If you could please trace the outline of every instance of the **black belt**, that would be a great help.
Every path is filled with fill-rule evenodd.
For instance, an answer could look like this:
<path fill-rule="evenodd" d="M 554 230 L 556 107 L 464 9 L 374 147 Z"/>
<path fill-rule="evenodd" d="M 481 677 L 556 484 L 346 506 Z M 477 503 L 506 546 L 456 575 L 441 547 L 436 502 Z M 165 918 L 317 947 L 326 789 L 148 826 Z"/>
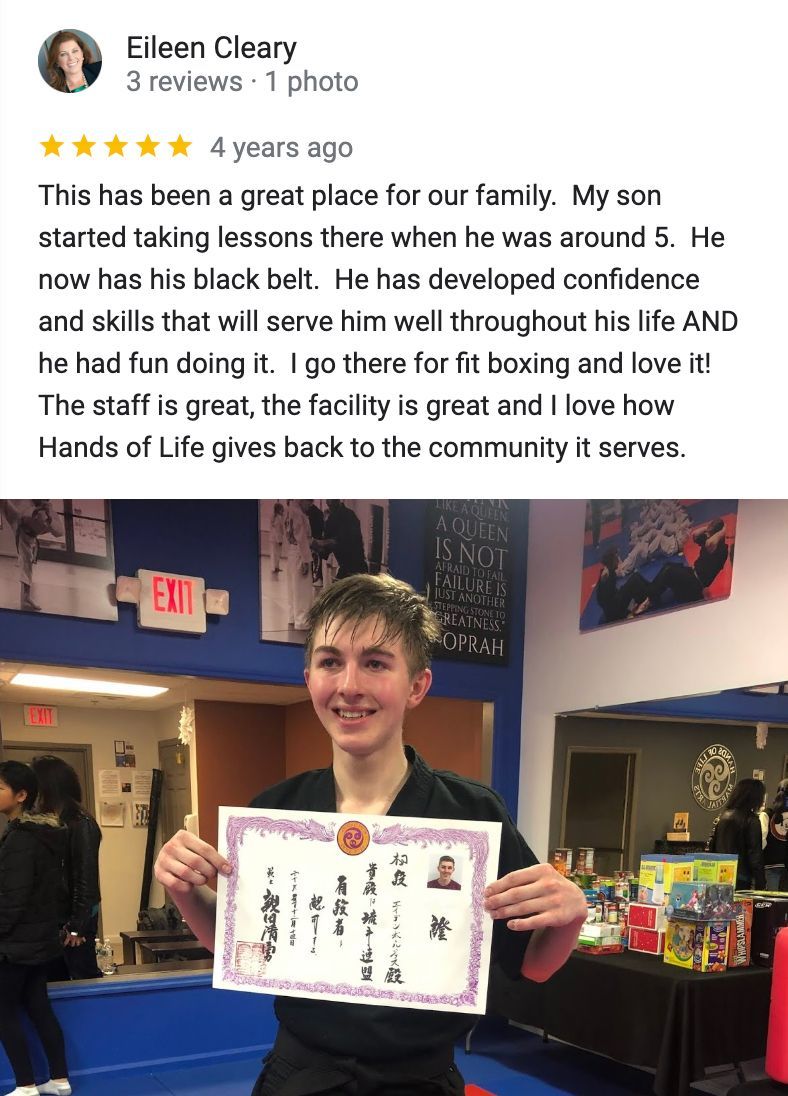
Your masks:
<path fill-rule="evenodd" d="M 311 1096 L 345 1086 L 348 1093 L 357 1096 L 374 1096 L 390 1086 L 421 1093 L 433 1092 L 444 1096 L 451 1091 L 442 1075 L 448 1073 L 454 1062 L 452 1046 L 422 1054 L 409 1056 L 405 1050 L 405 1061 L 371 1062 L 347 1056 L 337 1056 L 307 1046 L 280 1025 L 272 1055 L 279 1055 L 299 1070 L 285 1081 L 276 1096 Z"/>

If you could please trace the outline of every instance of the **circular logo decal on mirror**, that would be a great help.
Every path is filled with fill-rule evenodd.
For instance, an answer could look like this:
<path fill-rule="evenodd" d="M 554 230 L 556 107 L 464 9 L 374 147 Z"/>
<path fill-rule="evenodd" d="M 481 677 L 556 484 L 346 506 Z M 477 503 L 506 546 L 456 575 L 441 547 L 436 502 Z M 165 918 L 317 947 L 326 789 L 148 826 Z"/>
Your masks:
<path fill-rule="evenodd" d="M 737 771 L 734 756 L 728 748 L 721 744 L 715 744 L 706 748 L 698 757 L 693 768 L 692 781 L 692 790 L 694 798 L 701 807 L 708 811 L 716 811 L 724 807 L 736 782 Z"/>

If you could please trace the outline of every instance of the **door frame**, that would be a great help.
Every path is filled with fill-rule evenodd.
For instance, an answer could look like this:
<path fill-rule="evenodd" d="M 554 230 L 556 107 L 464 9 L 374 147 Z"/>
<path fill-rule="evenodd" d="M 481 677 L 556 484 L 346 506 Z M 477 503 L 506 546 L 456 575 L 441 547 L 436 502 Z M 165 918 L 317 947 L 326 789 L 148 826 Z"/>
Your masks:
<path fill-rule="evenodd" d="M 642 750 L 640 747 L 616 746 L 603 747 L 568 745 L 566 751 L 563 782 L 559 842 L 559 847 L 565 847 L 566 821 L 572 755 L 577 753 L 590 754 L 621 754 L 632 758 L 632 765 L 629 773 L 624 806 L 624 819 L 622 831 L 622 870 L 633 870 L 632 860 L 633 856 L 632 846 L 637 817 L 639 776 Z"/>
<path fill-rule="evenodd" d="M 34 749 L 43 754 L 48 753 L 62 754 L 69 752 L 82 755 L 84 762 L 84 770 L 86 774 L 86 784 L 83 789 L 83 805 L 97 818 L 94 784 L 92 746 L 90 743 L 72 743 L 60 741 L 56 742 L 4 740 L 2 742 L 2 750 L 13 748 L 30 750 Z"/>
<path fill-rule="evenodd" d="M 190 813 L 194 813 L 193 792 L 191 781 L 192 744 L 188 743 L 181 743 L 177 736 L 172 738 L 157 741 L 158 759 L 158 766 L 164 776 L 165 769 L 162 760 L 162 747 L 173 747 L 182 746 L 186 754 L 186 769 L 189 776 L 190 803 L 191 809 Z M 163 845 L 164 841 L 163 813 L 160 803 L 158 831 L 157 836 Z M 164 787 L 162 782 L 162 801 L 164 797 Z"/>

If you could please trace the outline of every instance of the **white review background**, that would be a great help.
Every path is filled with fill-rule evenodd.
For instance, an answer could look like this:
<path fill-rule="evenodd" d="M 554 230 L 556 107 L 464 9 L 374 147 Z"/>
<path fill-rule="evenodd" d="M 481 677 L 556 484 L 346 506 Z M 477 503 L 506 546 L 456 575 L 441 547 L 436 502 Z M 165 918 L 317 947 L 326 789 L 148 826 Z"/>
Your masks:
<path fill-rule="evenodd" d="M 3 75 L 2 250 L 2 345 L 0 359 L 0 494 L 256 497 L 269 476 L 283 495 L 307 494 L 317 475 L 336 474 L 341 494 L 390 496 L 481 493 L 491 481 L 502 495 L 579 496 L 619 493 L 783 494 L 782 400 L 785 225 L 784 206 L 785 4 L 583 3 L 431 6 L 405 0 L 393 10 L 361 4 L 171 5 L 141 2 L 125 9 L 85 1 L 66 12 L 56 3 L 2 7 L 3 32 L 9 49 Z M 340 418 L 291 420 L 287 432 L 302 440 L 353 434 L 377 441 L 393 432 L 407 440 L 565 437 L 679 439 L 686 459 L 567 462 L 452 460 L 245 461 L 38 460 L 38 436 L 142 438 L 146 433 L 263 440 L 282 423 L 222 417 L 206 423 L 136 418 L 41 420 L 41 390 L 82 398 L 150 391 L 180 398 L 353 393 L 389 398 L 401 390 L 419 399 L 566 392 L 588 396 L 676 397 L 674 416 L 639 420 L 516 418 L 506 426 L 481 418 L 396 423 Z M 265 337 L 37 335 L 39 313 L 131 307 L 156 315 L 174 305 L 183 313 L 257 306 L 264 312 L 423 312 L 436 305 L 486 312 L 662 308 L 680 314 L 694 305 L 736 310 L 740 325 L 732 335 L 640 335 L 636 346 L 658 356 L 712 350 L 711 376 L 508 381 L 486 376 L 334 378 L 312 383 L 285 370 L 290 352 L 324 356 L 355 349 L 368 354 L 454 354 L 463 349 L 504 355 L 574 353 L 608 354 L 633 344 L 632 337 L 326 335 Z M 131 223 L 215 229 L 217 221 L 237 229 L 345 227 L 529 228 L 671 226 L 674 250 L 495 250 L 219 251 L 42 251 L 35 245 L 40 226 L 112 228 Z M 549 211 L 427 208 L 307 211 L 180 208 L 42 207 L 37 183 L 131 187 L 357 186 L 475 187 L 481 180 L 492 186 L 551 186 L 560 205 Z M 450 293 L 336 293 L 333 266 L 366 271 L 484 270 L 607 269 L 699 270 L 703 287 L 697 294 Z M 320 292 L 265 294 L 253 301 L 235 294 L 109 294 L 37 293 L 38 271 L 185 269 L 213 264 L 218 270 L 315 269 Z M 106 355 L 135 348 L 146 354 L 268 352 L 278 375 L 238 381 L 203 377 L 38 377 L 38 353 Z M 101 80 L 86 95 L 60 96 L 45 86 L 36 68 L 38 47 L 67 17 L 98 40 L 104 53 Z M 218 136 L 231 140 L 350 140 L 356 152 L 348 161 L 219 159 L 208 151 Z M 130 68 L 143 74 L 241 73 L 242 93 L 130 93 L 124 89 Z M 658 187 L 662 209 L 574 210 L 572 184 L 606 187 Z M 211 46 L 217 34 L 299 41 L 289 67 L 258 60 L 217 61 Z M 360 83 L 356 94 L 272 95 L 264 90 L 269 70 L 287 73 L 355 73 Z M 161 39 L 206 41 L 206 60 L 128 61 L 126 36 L 155 34 Z M 149 133 L 165 146 L 180 133 L 192 143 L 189 158 L 137 158 L 134 143 Z M 692 224 L 725 232 L 724 250 L 689 249 Z M 103 143 L 119 133 L 132 157 L 107 159 Z M 84 133 L 97 143 L 93 158 L 75 156 L 71 143 Z M 59 157 L 44 157 L 40 143 L 52 133 L 66 142 Z"/>

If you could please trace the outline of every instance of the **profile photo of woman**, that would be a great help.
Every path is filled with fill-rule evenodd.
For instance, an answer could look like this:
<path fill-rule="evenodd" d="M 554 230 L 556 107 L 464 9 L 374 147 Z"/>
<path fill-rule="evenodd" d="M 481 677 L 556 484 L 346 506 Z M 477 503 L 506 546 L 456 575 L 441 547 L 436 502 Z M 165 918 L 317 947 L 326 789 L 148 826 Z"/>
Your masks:
<path fill-rule="evenodd" d="M 67 93 L 77 93 L 85 90 L 97 80 L 101 70 L 101 61 L 98 49 L 93 42 L 92 49 L 86 36 L 71 30 L 59 30 L 46 44 L 46 79 L 55 90 Z"/>

